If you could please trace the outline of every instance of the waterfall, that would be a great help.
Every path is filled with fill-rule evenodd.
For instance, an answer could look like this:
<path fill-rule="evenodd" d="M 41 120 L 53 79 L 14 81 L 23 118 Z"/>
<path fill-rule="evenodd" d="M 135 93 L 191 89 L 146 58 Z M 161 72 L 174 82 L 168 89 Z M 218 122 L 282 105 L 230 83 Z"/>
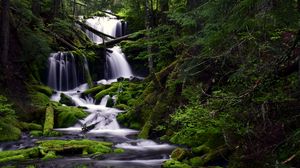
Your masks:
<path fill-rule="evenodd" d="M 110 79 L 116 79 L 120 77 L 130 78 L 133 74 L 129 64 L 126 59 L 125 55 L 124 54 L 119 46 L 114 46 L 116 47 L 108 48 L 109 51 L 106 52 L 106 62 L 107 60 L 106 70 L 105 74 L 107 75 L 106 77 Z M 119 37 L 125 35 L 127 23 L 118 19 L 111 15 L 104 17 L 96 17 L 90 18 L 85 21 L 86 24 L 95 29 L 108 35 L 115 37 Z M 86 31 L 86 32 L 88 36 L 94 43 L 99 44 L 103 42 L 102 38 L 87 30 Z M 109 39 L 104 39 L 107 40 L 111 40 Z"/>
<path fill-rule="evenodd" d="M 108 64 L 108 74 L 111 79 L 116 79 L 120 77 L 131 78 L 129 77 L 133 76 L 130 66 L 126 59 L 124 54 L 119 46 L 115 46 L 115 47 L 109 49 L 113 52 L 108 52 L 106 53 Z"/>
<path fill-rule="evenodd" d="M 89 69 L 87 61 L 85 57 L 83 57 L 82 65 L 82 68 L 78 67 L 76 63 L 75 57 L 71 53 L 65 52 L 59 52 L 55 53 L 51 53 L 48 59 L 48 78 L 47 85 L 52 88 L 58 91 L 64 91 L 68 90 L 73 89 L 79 85 L 81 83 L 85 81 L 85 77 L 89 75 Z"/>

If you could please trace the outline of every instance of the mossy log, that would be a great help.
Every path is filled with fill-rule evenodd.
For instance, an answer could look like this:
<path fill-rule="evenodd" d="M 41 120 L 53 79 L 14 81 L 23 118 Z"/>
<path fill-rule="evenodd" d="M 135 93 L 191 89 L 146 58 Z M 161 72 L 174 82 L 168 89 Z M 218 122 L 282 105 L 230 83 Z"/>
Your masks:
<path fill-rule="evenodd" d="M 52 106 L 51 105 L 46 108 L 45 119 L 43 133 L 45 135 L 49 134 L 53 129 L 54 125 L 54 110 Z"/>
<path fill-rule="evenodd" d="M 75 23 L 79 24 L 79 25 L 95 34 L 102 38 L 107 37 L 113 39 L 115 39 L 115 37 L 109 35 L 99 31 L 91 27 L 86 24 L 81 22 L 82 21 L 75 20 Z"/>
<path fill-rule="evenodd" d="M 74 154 L 85 155 L 90 154 L 95 155 L 100 155 L 114 152 L 117 153 L 122 153 L 121 148 L 114 151 L 112 149 L 112 143 L 108 142 L 95 141 L 91 140 L 47 140 L 45 141 L 38 141 L 37 144 L 38 146 L 26 149 L 17 150 L 1 151 L 0 154 L 0 163 L 10 162 L 13 161 L 16 163 L 16 161 L 22 161 L 30 159 L 42 158 L 42 160 L 54 159 L 60 156 L 57 155 L 69 155 L 70 153 Z"/>

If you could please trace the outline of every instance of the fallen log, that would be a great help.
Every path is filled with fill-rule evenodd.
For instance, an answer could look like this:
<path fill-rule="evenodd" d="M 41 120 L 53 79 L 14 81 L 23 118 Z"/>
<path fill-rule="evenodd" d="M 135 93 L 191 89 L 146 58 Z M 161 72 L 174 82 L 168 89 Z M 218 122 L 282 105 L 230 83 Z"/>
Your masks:
<path fill-rule="evenodd" d="M 53 36 L 58 40 L 67 46 L 69 49 L 74 50 L 78 50 L 78 48 L 68 42 L 55 33 L 47 29 L 43 30 L 47 33 L 49 33 Z"/>
<path fill-rule="evenodd" d="M 79 24 L 79 25 L 95 34 L 103 38 L 106 37 L 113 39 L 115 39 L 115 37 L 109 35 L 99 31 L 89 26 L 84 23 L 80 22 L 82 21 L 75 20 L 75 23 Z"/>
<path fill-rule="evenodd" d="M 122 36 L 109 41 L 106 41 L 105 45 L 106 43 L 106 46 L 114 46 L 116 44 L 120 43 L 121 41 L 129 39 L 129 38 L 131 34 L 123 36 Z"/>

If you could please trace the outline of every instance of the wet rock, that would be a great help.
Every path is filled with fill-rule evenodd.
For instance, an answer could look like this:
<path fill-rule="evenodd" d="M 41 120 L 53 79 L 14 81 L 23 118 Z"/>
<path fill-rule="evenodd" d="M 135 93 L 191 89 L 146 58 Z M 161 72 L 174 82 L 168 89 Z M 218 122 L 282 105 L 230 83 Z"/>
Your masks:
<path fill-rule="evenodd" d="M 186 149 L 182 148 L 176 148 L 176 149 L 172 151 L 171 156 L 172 159 L 176 160 L 181 161 L 186 158 L 189 154 L 189 153 Z"/>

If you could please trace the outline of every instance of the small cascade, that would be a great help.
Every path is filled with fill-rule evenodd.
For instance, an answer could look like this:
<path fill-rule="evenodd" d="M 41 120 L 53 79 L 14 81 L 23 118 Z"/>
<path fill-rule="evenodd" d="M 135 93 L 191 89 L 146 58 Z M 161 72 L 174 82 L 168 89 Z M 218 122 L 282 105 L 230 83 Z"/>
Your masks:
<path fill-rule="evenodd" d="M 107 49 L 110 50 L 106 52 L 106 62 L 107 60 L 106 69 L 106 78 L 111 79 L 116 79 L 120 77 L 129 78 L 134 75 L 133 74 L 129 64 L 126 59 L 125 55 L 124 54 L 119 46 L 116 46 L 112 48 Z M 123 36 L 125 35 L 127 23 L 121 20 L 119 20 L 115 17 L 111 15 L 104 17 L 96 17 L 90 18 L 85 21 L 86 24 L 95 29 L 106 34 L 114 37 L 118 37 Z M 86 31 L 86 32 L 88 36 L 94 43 L 99 44 L 103 42 L 102 38 L 87 30 Z M 107 40 L 112 40 L 110 39 L 104 39 Z"/>
<path fill-rule="evenodd" d="M 109 49 L 114 52 L 111 52 L 113 53 L 107 52 L 108 70 L 108 78 L 112 79 L 116 79 L 120 77 L 130 78 L 133 74 L 130 66 L 126 59 L 124 54 L 119 46 L 115 46 L 115 47 Z"/>
<path fill-rule="evenodd" d="M 60 52 L 56 53 L 51 53 L 48 59 L 48 66 L 49 64 L 48 71 L 48 78 L 47 85 L 51 87 L 56 90 L 68 90 L 74 88 L 79 85 L 78 84 L 77 73 L 75 60 L 74 56 L 70 53 L 62 52 Z"/>
<path fill-rule="evenodd" d="M 127 26 L 126 22 L 119 20 L 116 18 L 111 16 L 109 17 L 101 17 L 95 16 L 95 17 L 87 19 L 85 22 L 87 25 L 105 34 L 115 37 L 119 37 L 125 35 L 126 28 L 124 27 Z M 103 43 L 103 39 L 102 38 L 87 30 L 86 31 L 86 32 L 88 36 L 91 40 L 97 44 Z"/>
<path fill-rule="evenodd" d="M 108 95 L 107 95 L 103 97 L 100 103 L 100 105 L 105 106 L 106 106 L 107 102 L 108 102 L 109 98 L 112 98 Z"/>

